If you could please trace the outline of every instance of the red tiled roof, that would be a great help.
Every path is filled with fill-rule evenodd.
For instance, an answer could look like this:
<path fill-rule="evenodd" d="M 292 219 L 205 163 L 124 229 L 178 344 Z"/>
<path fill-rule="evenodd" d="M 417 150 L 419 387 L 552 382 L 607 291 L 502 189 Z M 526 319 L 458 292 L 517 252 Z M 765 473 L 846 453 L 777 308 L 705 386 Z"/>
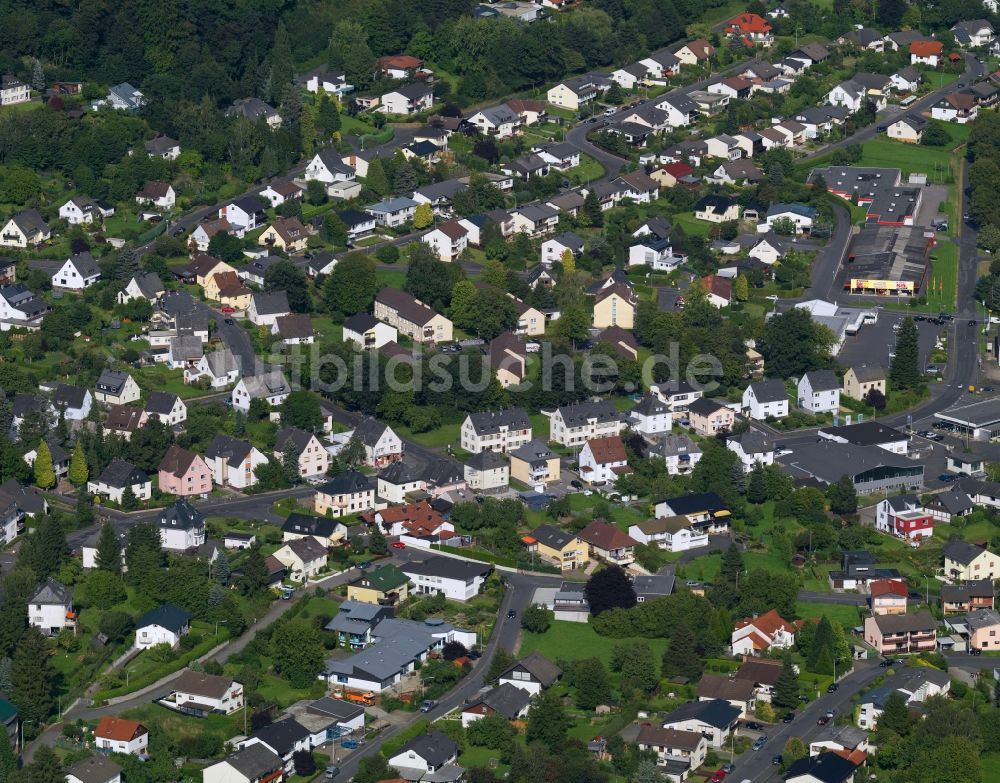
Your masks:
<path fill-rule="evenodd" d="M 748 626 L 752 626 L 758 631 L 770 638 L 779 630 L 784 630 L 790 633 L 794 633 L 796 629 L 794 625 L 780 617 L 776 610 L 773 609 L 755 618 L 748 617 L 736 622 L 735 626 L 735 630 L 739 630 Z"/>
<path fill-rule="evenodd" d="M 766 33 L 772 31 L 772 26 L 762 17 L 756 14 L 750 13 L 743 13 L 730 20 L 727 26 L 728 28 L 737 30 L 741 33 Z"/>
<path fill-rule="evenodd" d="M 95 729 L 95 737 L 110 739 L 117 741 L 130 741 L 148 732 L 145 726 L 136 721 L 124 719 L 113 716 L 103 716 Z"/>
<path fill-rule="evenodd" d="M 624 445 L 620 438 L 616 436 L 607 436 L 609 437 L 596 438 L 588 440 L 587 443 L 595 460 L 598 464 L 625 461 L 627 457 Z"/>
<path fill-rule="evenodd" d="M 923 57 L 935 55 L 941 55 L 943 51 L 943 43 L 939 41 L 922 40 L 924 41 L 915 41 L 910 44 L 909 53 L 916 56 Z"/>
<path fill-rule="evenodd" d="M 674 177 L 675 180 L 691 174 L 695 171 L 689 164 L 682 162 L 675 162 L 663 166 L 662 170 Z"/>
<path fill-rule="evenodd" d="M 728 301 L 732 300 L 732 284 L 730 280 L 714 275 L 709 275 L 702 278 L 703 284 L 707 292 L 714 294 Z"/>
<path fill-rule="evenodd" d="M 587 525 L 578 535 L 580 539 L 602 550 L 622 549 L 635 546 L 638 542 L 614 526 L 604 521 L 594 520 Z"/>
<path fill-rule="evenodd" d="M 908 591 L 906 586 L 901 580 L 885 579 L 873 581 L 870 586 L 870 591 L 872 598 L 887 595 L 894 595 L 906 598 Z"/>

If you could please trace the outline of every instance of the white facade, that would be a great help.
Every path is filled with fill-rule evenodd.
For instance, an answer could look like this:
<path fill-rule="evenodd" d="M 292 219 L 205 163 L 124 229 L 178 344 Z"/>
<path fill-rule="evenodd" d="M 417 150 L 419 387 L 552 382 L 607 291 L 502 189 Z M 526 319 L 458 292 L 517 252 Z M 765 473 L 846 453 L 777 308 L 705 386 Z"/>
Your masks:
<path fill-rule="evenodd" d="M 177 690 L 173 692 L 177 704 L 182 705 L 188 701 L 207 706 L 216 711 L 227 715 L 242 709 L 244 702 L 244 689 L 240 683 L 232 681 L 230 686 L 222 696 L 216 696 L 206 693 L 193 693 L 181 690 Z"/>
<path fill-rule="evenodd" d="M 797 398 L 799 407 L 813 414 L 825 412 L 835 413 L 839 411 L 841 390 L 839 385 L 832 389 L 813 389 L 811 374 L 806 373 L 800 379 L 797 386 Z"/>
<path fill-rule="evenodd" d="M 672 428 L 672 414 L 670 410 L 658 411 L 651 413 L 641 413 L 634 410 L 628 414 L 633 429 L 645 436 L 655 436 L 669 432 Z"/>
<path fill-rule="evenodd" d="M 391 342 L 396 342 L 398 338 L 397 328 L 377 320 L 364 334 L 349 329 L 345 326 L 343 330 L 343 340 L 352 342 L 362 349 L 377 349 Z"/>
<path fill-rule="evenodd" d="M 136 629 L 135 649 L 143 650 L 158 644 L 167 644 L 172 648 L 178 645 L 182 634 L 175 631 L 156 624 L 150 624 Z"/>
<path fill-rule="evenodd" d="M 68 258 L 61 268 L 53 274 L 52 281 L 54 287 L 62 289 L 74 290 L 82 290 L 95 284 L 100 278 L 100 273 L 97 269 L 81 271 L 72 258 Z"/>
<path fill-rule="evenodd" d="M 581 446 L 588 440 L 595 438 L 619 435 L 624 427 L 623 421 L 619 417 L 609 421 L 599 421 L 594 417 L 589 418 L 586 423 L 567 427 L 562 415 L 562 409 L 558 409 L 550 418 L 550 435 L 549 440 L 567 447 Z"/>
<path fill-rule="evenodd" d="M 113 487 L 98 480 L 87 482 L 87 491 L 94 495 L 104 497 L 120 505 L 122 503 L 125 487 Z M 133 493 L 138 501 L 145 501 L 151 499 L 151 479 L 144 482 L 131 485 Z"/>
<path fill-rule="evenodd" d="M 592 452 L 590 441 L 583 446 L 579 456 L 579 466 L 581 475 L 586 474 L 584 480 L 591 484 L 613 483 L 617 478 L 618 474 L 615 469 L 627 466 L 627 459 L 613 460 L 601 463 Z"/>
<path fill-rule="evenodd" d="M 752 384 L 743 392 L 742 405 L 743 410 L 747 411 L 751 419 L 762 420 L 772 417 L 781 419 L 789 414 L 789 405 L 787 397 L 777 400 L 758 401 Z"/>
<path fill-rule="evenodd" d="M 255 447 L 251 447 L 249 454 L 237 465 L 233 465 L 230 460 L 224 457 L 214 458 L 205 457 L 205 461 L 212 473 L 213 483 L 220 486 L 227 486 L 237 489 L 244 489 L 257 484 L 256 469 L 269 461 L 267 457 Z"/>
<path fill-rule="evenodd" d="M 732 439 L 727 442 L 727 447 L 737 455 L 745 473 L 752 471 L 756 465 L 772 465 L 774 462 L 774 452 L 772 449 L 762 452 L 749 452 L 745 451 L 741 442 L 737 439 Z"/>
<path fill-rule="evenodd" d="M 404 563 L 401 569 L 415 585 L 410 592 L 429 594 L 443 593 L 447 599 L 463 602 L 470 600 L 479 594 L 485 580 L 484 576 L 476 576 L 468 582 L 462 578 L 453 578 L 442 576 L 434 576 L 410 572 Z"/>

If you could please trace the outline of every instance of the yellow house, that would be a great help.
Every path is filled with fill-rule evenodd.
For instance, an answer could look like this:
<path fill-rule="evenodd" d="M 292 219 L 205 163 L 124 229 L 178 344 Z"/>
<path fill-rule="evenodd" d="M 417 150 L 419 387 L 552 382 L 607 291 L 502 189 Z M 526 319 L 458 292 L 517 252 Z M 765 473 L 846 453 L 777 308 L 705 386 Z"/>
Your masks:
<path fill-rule="evenodd" d="M 357 580 L 349 584 L 347 598 L 350 600 L 373 604 L 392 605 L 406 600 L 408 595 L 409 579 L 404 573 L 394 566 L 388 565 L 379 568 L 372 572 L 365 574 Z"/>
<path fill-rule="evenodd" d="M 306 248 L 308 232 L 301 222 L 295 217 L 279 217 L 261 233 L 258 239 L 259 245 L 283 250 L 288 253 L 300 252 Z"/>
<path fill-rule="evenodd" d="M 244 310 L 250 305 L 251 292 L 238 277 L 235 272 L 221 272 L 213 275 L 206 283 L 203 290 L 207 299 L 219 302 L 223 305 L 227 305 L 239 310 Z"/>
<path fill-rule="evenodd" d="M 193 276 L 197 285 L 204 288 L 212 276 L 218 273 L 227 272 L 236 272 L 235 268 L 220 259 L 205 253 L 197 253 L 187 267 L 186 271 Z"/>
<path fill-rule="evenodd" d="M 547 91 L 547 102 L 556 106 L 574 111 L 578 111 L 583 103 L 593 100 L 596 96 L 596 89 L 589 80 L 581 79 L 572 79 L 554 86 Z"/>
<path fill-rule="evenodd" d="M 957 582 L 962 582 L 986 579 L 993 580 L 1000 579 L 1000 558 L 989 550 L 968 542 L 957 539 L 952 539 L 945 544 L 943 549 L 944 569 L 944 577 Z"/>
<path fill-rule="evenodd" d="M 541 483 L 547 483 L 558 481 L 560 477 L 560 459 L 543 441 L 535 439 L 511 452 L 511 478 L 532 486 Z"/>
<path fill-rule="evenodd" d="M 589 546 L 577 536 L 552 525 L 544 525 L 532 531 L 523 539 L 529 550 L 535 551 L 540 558 L 565 570 L 584 567 L 589 561 Z"/>
<path fill-rule="evenodd" d="M 545 314 L 539 310 L 508 294 L 515 301 L 518 314 L 518 324 L 515 331 L 516 334 L 531 336 L 540 336 L 545 334 L 546 319 Z"/>
<path fill-rule="evenodd" d="M 617 326 L 626 329 L 634 328 L 635 313 L 637 300 L 634 291 L 624 284 L 616 283 L 599 290 L 595 296 L 594 309 L 594 327 L 601 329 Z"/>
<path fill-rule="evenodd" d="M 843 381 L 842 393 L 846 396 L 856 400 L 862 400 L 873 388 L 885 396 L 886 390 L 886 372 L 882 367 L 864 364 L 854 367 L 850 367 L 845 373 Z"/>

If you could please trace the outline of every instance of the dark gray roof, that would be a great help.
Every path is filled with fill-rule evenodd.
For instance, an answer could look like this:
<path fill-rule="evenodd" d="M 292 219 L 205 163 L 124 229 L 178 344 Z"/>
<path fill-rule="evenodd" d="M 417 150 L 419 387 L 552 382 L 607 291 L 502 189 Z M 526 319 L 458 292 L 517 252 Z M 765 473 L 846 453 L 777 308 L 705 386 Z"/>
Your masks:
<path fill-rule="evenodd" d="M 839 389 L 841 385 L 836 376 L 832 370 L 816 370 L 805 373 L 805 376 L 809 381 L 811 388 L 813 392 L 834 390 Z"/>
<path fill-rule="evenodd" d="M 88 392 L 85 388 L 63 384 L 58 384 L 52 398 L 54 403 L 58 406 L 65 406 L 69 408 L 82 408 L 85 402 Z"/>
<path fill-rule="evenodd" d="M 51 578 L 47 578 L 30 598 L 28 603 L 39 604 L 45 604 L 62 605 L 67 606 L 71 604 L 71 590 L 59 582 Z"/>
<path fill-rule="evenodd" d="M 370 447 L 374 447 L 388 427 L 387 425 L 369 416 L 365 416 L 354 428 L 352 437 L 357 439 L 363 444 Z"/>
<path fill-rule="evenodd" d="M 529 532 L 529 535 L 537 540 L 541 544 L 559 551 L 575 539 L 577 536 L 553 525 L 543 525 Z"/>
<path fill-rule="evenodd" d="M 486 577 L 492 572 L 493 568 L 492 564 L 460 560 L 454 558 L 441 556 L 433 556 L 424 560 L 418 561 L 410 561 L 400 565 L 400 570 L 408 576 L 412 574 L 436 577 L 471 582 L 478 577 Z"/>
<path fill-rule="evenodd" d="M 161 511 L 158 523 L 161 528 L 191 529 L 204 527 L 204 516 L 184 498 L 180 498 Z"/>
<path fill-rule="evenodd" d="M 944 546 L 942 551 L 945 557 L 960 563 L 964 565 L 968 565 L 972 562 L 986 550 L 979 546 L 956 538 L 948 541 Z"/>
<path fill-rule="evenodd" d="M 349 721 L 364 713 L 364 709 L 356 704 L 329 697 L 324 697 L 313 702 L 306 707 L 307 713 L 332 717 L 341 722 Z"/>
<path fill-rule="evenodd" d="M 145 408 L 147 412 L 163 414 L 170 414 L 179 395 L 158 391 L 152 391 L 148 396 Z"/>
<path fill-rule="evenodd" d="M 500 432 L 501 428 L 506 427 L 511 430 L 531 429 L 531 422 L 525 410 L 519 406 L 497 411 L 490 411 L 476 412 L 468 414 L 471 423 L 477 435 L 491 434 Z"/>
<path fill-rule="evenodd" d="M 227 756 L 224 760 L 248 780 L 253 781 L 258 780 L 284 767 L 284 762 L 279 756 L 262 743 L 253 743 Z"/>
<path fill-rule="evenodd" d="M 127 372 L 106 369 L 101 372 L 96 385 L 98 391 L 116 396 L 121 392 L 126 383 L 129 376 Z"/>
<path fill-rule="evenodd" d="M 584 402 L 566 406 L 562 406 L 558 409 L 567 427 L 575 427 L 585 425 L 591 419 L 595 419 L 599 423 L 620 420 L 620 415 L 611 401 L 602 401 L 598 402 Z"/>
<path fill-rule="evenodd" d="M 355 470 L 350 470 L 339 475 L 319 487 L 317 491 L 330 495 L 351 494 L 366 492 L 372 490 L 372 483 L 366 476 Z"/>
<path fill-rule="evenodd" d="M 258 314 L 273 314 L 290 312 L 286 291 L 275 291 L 266 293 L 258 292 L 252 293 L 252 301 Z"/>
<path fill-rule="evenodd" d="M 65 771 L 66 775 L 74 777 L 85 783 L 106 783 L 118 777 L 122 771 L 122 767 L 105 755 L 99 754 L 81 760 Z"/>
<path fill-rule="evenodd" d="M 291 533 L 297 535 L 327 537 L 331 536 L 342 523 L 333 518 L 313 516 L 297 512 L 292 512 L 281 527 L 282 533 Z"/>
<path fill-rule="evenodd" d="M 113 488 L 120 489 L 137 484 L 142 484 L 149 480 L 147 474 L 128 461 L 115 457 L 105 468 L 100 475 L 99 482 Z"/>
<path fill-rule="evenodd" d="M 795 761 L 788 769 L 786 775 L 787 779 L 806 776 L 821 783 L 843 783 L 854 776 L 858 765 L 832 751 L 824 751 L 815 756 L 809 756 Z"/>
<path fill-rule="evenodd" d="M 738 435 L 730 436 L 728 440 L 739 443 L 744 453 L 749 454 L 758 454 L 771 452 L 772 448 L 765 437 L 760 433 L 754 430 L 748 430 Z"/>
<path fill-rule="evenodd" d="M 783 381 L 776 379 L 770 379 L 766 380 L 751 382 L 750 387 L 753 391 L 755 399 L 760 403 L 775 402 L 782 400 L 787 400 L 788 396 Z"/>
<path fill-rule="evenodd" d="M 294 719 L 288 718 L 271 724 L 255 731 L 249 736 L 264 743 L 281 756 L 285 756 L 293 751 L 296 743 L 301 741 L 309 736 L 309 731 Z"/>
<path fill-rule="evenodd" d="M 557 455 L 542 441 L 536 438 L 532 440 L 528 443 L 510 452 L 511 456 L 522 460 L 531 464 L 549 460 Z"/>
<path fill-rule="evenodd" d="M 69 259 L 80 274 L 81 278 L 85 278 L 100 274 L 100 270 L 95 260 L 89 251 L 85 251 L 72 255 Z"/>
<path fill-rule="evenodd" d="M 249 442 L 233 438 L 222 433 L 218 432 L 204 452 L 207 460 L 225 459 L 230 465 L 235 466 L 241 465 L 254 447 Z"/>
<path fill-rule="evenodd" d="M 960 487 L 952 487 L 945 491 L 933 496 L 925 505 L 932 508 L 940 507 L 949 514 L 956 515 L 961 515 L 973 509 L 975 505 L 966 493 Z"/>
<path fill-rule="evenodd" d="M 458 746 L 451 738 L 436 730 L 432 730 L 419 736 L 407 743 L 400 749 L 400 753 L 413 752 L 431 766 L 438 767 L 458 754 Z"/>
<path fill-rule="evenodd" d="M 942 602 L 955 603 L 968 601 L 974 597 L 992 597 L 996 594 L 993 583 L 989 578 L 980 580 L 973 580 L 960 584 L 949 585 L 945 584 L 941 585 L 940 596 Z"/>
<path fill-rule="evenodd" d="M 157 625 L 177 633 L 181 632 L 190 623 L 191 617 L 190 613 L 172 604 L 167 603 L 151 610 L 138 619 L 135 628 L 140 629 L 147 626 Z"/>
<path fill-rule="evenodd" d="M 675 584 L 675 575 L 672 569 L 665 572 L 661 572 L 651 575 L 638 575 L 633 578 L 633 587 L 637 595 L 648 597 L 653 597 L 666 596 L 672 594 Z"/>
<path fill-rule="evenodd" d="M 484 471 L 497 469 L 508 465 L 508 461 L 500 454 L 494 451 L 487 449 L 474 454 L 466 461 L 466 465 L 478 471 Z"/>
<path fill-rule="evenodd" d="M 550 661 L 540 653 L 535 651 L 517 661 L 501 674 L 499 679 L 503 679 L 516 669 L 523 669 L 527 672 L 544 687 L 549 687 L 557 681 L 562 675 L 562 670 L 554 663 Z"/>
<path fill-rule="evenodd" d="M 343 327 L 346 329 L 362 335 L 374 327 L 381 322 L 372 315 L 367 313 L 359 313 L 346 318 L 343 322 Z"/>
<path fill-rule="evenodd" d="M 398 460 L 393 462 L 378 474 L 378 478 L 391 484 L 398 485 L 419 481 L 422 475 L 421 469 L 404 460 Z"/>
<path fill-rule="evenodd" d="M 299 455 L 303 452 L 315 436 L 311 433 L 296 427 L 287 427 L 278 431 L 275 437 L 275 451 L 283 453 L 290 443 L 293 445 Z"/>
<path fill-rule="evenodd" d="M 527 691 L 510 683 L 505 683 L 489 691 L 476 701 L 473 705 L 482 703 L 509 720 L 513 720 L 530 704 L 531 696 Z"/>
<path fill-rule="evenodd" d="M 682 705 L 664 717 L 664 725 L 667 726 L 674 723 L 691 720 L 698 720 L 715 728 L 724 729 L 732 725 L 740 717 L 740 710 L 727 702 L 720 699 L 692 702 Z"/>
<path fill-rule="evenodd" d="M 875 445 L 903 440 L 909 438 L 905 433 L 872 420 L 847 425 L 823 427 L 820 432 L 839 438 L 856 445 Z"/>

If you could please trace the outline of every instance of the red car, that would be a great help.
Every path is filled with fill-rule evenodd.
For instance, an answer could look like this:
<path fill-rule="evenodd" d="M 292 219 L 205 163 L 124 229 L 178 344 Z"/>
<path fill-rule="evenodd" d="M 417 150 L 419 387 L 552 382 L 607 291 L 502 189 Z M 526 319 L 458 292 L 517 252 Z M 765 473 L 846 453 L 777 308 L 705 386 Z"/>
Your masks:
<path fill-rule="evenodd" d="M 405 549 L 405 543 L 397 541 L 390 544 L 391 548 L 397 549 L 397 550 L 401 549 Z"/>
<path fill-rule="evenodd" d="M 727 773 L 722 769 L 718 769 L 713 775 L 710 780 L 714 783 L 721 783 L 725 777 Z"/>
<path fill-rule="evenodd" d="M 226 314 L 231 314 L 235 312 L 234 308 L 228 305 L 224 305 L 221 309 L 222 312 Z"/>

